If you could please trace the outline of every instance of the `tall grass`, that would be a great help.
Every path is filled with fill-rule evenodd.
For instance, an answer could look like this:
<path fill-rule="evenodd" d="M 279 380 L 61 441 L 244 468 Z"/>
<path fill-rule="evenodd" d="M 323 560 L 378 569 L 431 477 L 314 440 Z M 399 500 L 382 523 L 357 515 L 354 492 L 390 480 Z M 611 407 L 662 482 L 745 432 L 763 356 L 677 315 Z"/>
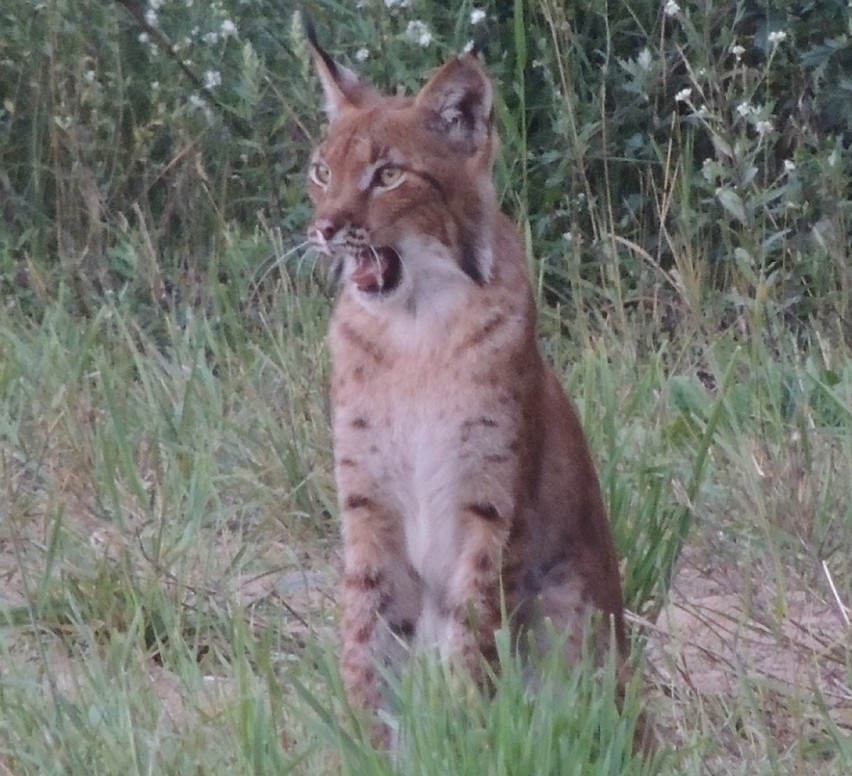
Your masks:
<path fill-rule="evenodd" d="M 578 406 L 598 464 L 622 566 L 637 652 L 652 655 L 645 685 L 631 685 L 623 715 L 615 712 L 611 669 L 546 667 L 547 683 L 533 693 L 501 634 L 501 675 L 494 698 L 480 698 L 426 660 L 395 682 L 400 745 L 395 760 L 373 750 L 345 703 L 334 659 L 339 559 L 326 395 L 328 368 L 323 339 L 332 293 L 302 246 L 308 212 L 302 169 L 323 120 L 295 9 L 268 2 L 110 4 L 7 1 L 0 10 L 0 650 L 0 771 L 12 773 L 712 773 L 848 772 L 852 764 L 848 606 L 852 596 L 850 293 L 849 10 L 845 2 L 565 3 L 547 1 L 462 4 L 451 10 L 438 3 L 307 4 L 331 53 L 387 89 L 415 89 L 429 69 L 476 37 L 498 85 L 496 117 L 503 144 L 495 175 L 503 200 L 525 237 L 541 309 L 542 344 Z M 665 746 L 657 759 L 631 755 L 627 741 L 641 705 L 651 705 Z M 809 667 L 804 688 L 767 670 L 748 645 L 754 640 Z M 664 625 L 678 606 L 704 618 L 701 670 L 686 638 Z M 831 626 L 797 616 L 803 600 L 832 613 Z M 712 597 L 678 579 L 696 570 L 713 582 Z M 732 681 L 733 691 L 709 690 L 714 670 Z M 718 629 L 730 643 L 730 654 L 712 640 Z"/>

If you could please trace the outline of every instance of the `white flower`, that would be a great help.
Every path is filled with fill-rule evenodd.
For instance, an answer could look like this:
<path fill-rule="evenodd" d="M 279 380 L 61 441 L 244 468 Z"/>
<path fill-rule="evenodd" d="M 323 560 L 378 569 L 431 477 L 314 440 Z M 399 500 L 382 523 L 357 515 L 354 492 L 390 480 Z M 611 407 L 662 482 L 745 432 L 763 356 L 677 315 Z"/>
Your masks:
<path fill-rule="evenodd" d="M 828 155 L 827 160 L 828 165 L 830 168 L 834 168 L 839 160 L 839 156 L 837 150 L 835 149 Z"/>
<path fill-rule="evenodd" d="M 146 11 L 144 16 L 145 20 L 150 26 L 155 27 L 158 25 L 158 16 L 156 11 L 153 7 L 146 10 Z"/>
<path fill-rule="evenodd" d="M 236 26 L 234 22 L 229 19 L 224 19 L 220 27 L 220 32 L 223 38 L 232 37 L 237 37 L 238 31 Z"/>
<path fill-rule="evenodd" d="M 405 33 L 406 39 L 411 43 L 417 44 L 424 48 L 429 46 L 432 40 L 432 35 L 426 24 L 419 20 L 411 20 L 408 24 Z"/>
<path fill-rule="evenodd" d="M 222 81 L 221 72 L 213 70 L 207 70 L 204 75 L 204 86 L 206 90 L 211 91 L 221 85 Z"/>
<path fill-rule="evenodd" d="M 773 127 L 772 121 L 767 119 L 768 120 L 759 120 L 755 122 L 755 129 L 761 137 L 772 131 Z"/>
<path fill-rule="evenodd" d="M 471 10 L 470 17 L 470 21 L 471 25 L 476 25 L 480 23 L 485 20 L 486 16 L 486 12 L 482 9 L 475 8 Z"/>
<path fill-rule="evenodd" d="M 571 231 L 567 231 L 562 234 L 563 239 L 567 242 L 569 243 L 573 242 L 574 238 L 574 236 Z"/>
<path fill-rule="evenodd" d="M 410 0 L 384 0 L 385 5 L 388 9 L 401 8 L 399 9 L 408 8 L 410 4 Z"/>
<path fill-rule="evenodd" d="M 675 96 L 675 102 L 683 102 L 687 101 L 691 98 L 692 92 L 691 88 L 687 87 L 679 91 Z"/>
<path fill-rule="evenodd" d="M 207 122 L 212 124 L 214 117 L 214 115 L 212 110 L 206 99 L 201 95 L 197 93 L 192 93 L 189 97 L 189 102 L 191 106 L 197 110 L 200 110 Z"/>
<path fill-rule="evenodd" d="M 679 5 L 673 0 L 667 0 L 667 1 L 664 7 L 664 11 L 667 16 L 672 17 L 676 16 L 681 13 L 681 9 Z"/>
<path fill-rule="evenodd" d="M 164 0 L 149 0 L 149 5 L 152 10 L 156 11 L 160 9 L 164 3 Z"/>
<path fill-rule="evenodd" d="M 215 45 L 219 38 L 219 34 L 214 31 L 206 33 L 202 36 L 202 40 L 209 45 Z"/>
<path fill-rule="evenodd" d="M 637 58 L 637 63 L 642 69 L 646 71 L 650 70 L 652 62 L 652 56 L 650 51 L 646 46 L 639 54 Z"/>
<path fill-rule="evenodd" d="M 737 105 L 736 110 L 740 117 L 744 118 L 751 114 L 754 110 L 752 106 L 748 101 L 744 101 Z"/>
<path fill-rule="evenodd" d="M 770 44 L 776 45 L 786 40 L 788 34 L 784 31 L 773 31 L 768 34 L 768 40 Z"/>
<path fill-rule="evenodd" d="M 362 62 L 369 58 L 370 52 L 366 47 L 362 47 L 356 51 L 355 55 L 355 59 L 360 62 Z"/>
<path fill-rule="evenodd" d="M 785 172 L 789 173 L 795 171 L 796 167 L 795 163 L 789 159 L 785 159 L 783 163 Z"/>
<path fill-rule="evenodd" d="M 731 52 L 734 54 L 737 61 L 741 60 L 742 56 L 745 52 L 745 48 L 739 44 L 736 44 L 731 47 Z"/>
<path fill-rule="evenodd" d="M 150 36 L 145 32 L 141 32 L 138 37 L 138 41 L 142 44 L 148 44 L 150 41 Z"/>
<path fill-rule="evenodd" d="M 156 81 L 156 80 L 151 82 L 150 86 L 152 91 L 156 92 L 160 90 L 160 85 L 159 81 Z"/>

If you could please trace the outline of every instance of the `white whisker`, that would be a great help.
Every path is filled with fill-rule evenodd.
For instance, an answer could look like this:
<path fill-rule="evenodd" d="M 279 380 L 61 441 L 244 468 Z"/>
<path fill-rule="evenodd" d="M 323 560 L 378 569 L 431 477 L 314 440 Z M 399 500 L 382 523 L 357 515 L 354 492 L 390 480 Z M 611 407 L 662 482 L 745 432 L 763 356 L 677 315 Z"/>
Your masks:
<path fill-rule="evenodd" d="M 301 273 L 305 264 L 309 256 L 311 261 L 310 270 L 312 274 L 323 254 L 315 249 L 311 251 L 303 251 L 296 266 L 296 270 L 297 274 Z"/>
<path fill-rule="evenodd" d="M 255 296 L 260 287 L 269 275 L 277 268 L 283 265 L 289 257 L 305 248 L 310 242 L 306 240 L 296 245 L 290 249 L 282 253 L 277 252 L 263 262 L 260 266 L 261 274 L 256 280 L 251 281 L 251 295 Z"/>
<path fill-rule="evenodd" d="M 382 289 L 384 285 L 384 274 L 382 270 L 382 265 L 381 260 L 374 246 L 369 245 L 369 250 L 377 270 L 377 285 L 379 289 Z"/>

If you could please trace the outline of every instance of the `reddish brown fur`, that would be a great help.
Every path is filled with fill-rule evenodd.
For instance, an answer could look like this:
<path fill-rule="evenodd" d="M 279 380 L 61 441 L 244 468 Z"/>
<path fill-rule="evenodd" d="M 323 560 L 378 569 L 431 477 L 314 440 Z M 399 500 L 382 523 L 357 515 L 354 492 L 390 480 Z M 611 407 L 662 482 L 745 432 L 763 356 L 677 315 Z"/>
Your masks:
<path fill-rule="evenodd" d="M 624 655 L 625 639 L 619 573 L 597 479 L 576 413 L 537 348 L 534 308 L 522 243 L 514 227 L 498 210 L 492 184 L 491 86 L 476 57 L 464 54 L 438 70 L 416 98 L 383 98 L 346 71 L 334 72 L 323 55 L 315 58 L 328 103 L 330 130 L 313 157 L 310 191 L 316 210 L 309 234 L 317 246 L 342 266 L 342 286 L 330 328 L 336 477 L 343 529 L 344 572 L 341 671 L 352 702 L 374 710 L 382 701 L 376 666 L 401 657 L 400 636 L 423 648 L 435 648 L 479 677 L 482 657 L 494 658 L 494 632 L 501 620 L 501 589 L 513 628 L 543 632 L 546 617 L 567 635 L 566 659 L 578 659 L 593 610 L 607 614 L 596 635 L 601 649 L 607 648 L 612 620 L 619 654 Z M 400 286 L 369 294 L 351 280 L 364 245 L 395 250 L 403 267 Z M 388 187 L 374 181 L 383 164 L 387 169 Z"/>

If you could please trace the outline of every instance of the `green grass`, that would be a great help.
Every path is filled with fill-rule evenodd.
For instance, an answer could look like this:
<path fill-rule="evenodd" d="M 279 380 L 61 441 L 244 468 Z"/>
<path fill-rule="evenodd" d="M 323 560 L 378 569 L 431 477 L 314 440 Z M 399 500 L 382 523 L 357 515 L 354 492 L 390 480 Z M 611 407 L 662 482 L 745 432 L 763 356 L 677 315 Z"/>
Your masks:
<path fill-rule="evenodd" d="M 325 390 L 327 367 L 323 344 L 325 297 L 310 286 L 279 284 L 270 304 L 252 311 L 262 323 L 236 344 L 204 314 L 178 325 L 166 314 L 155 339 L 141 331 L 122 301 L 106 301 L 97 316 L 83 323 L 58 306 L 38 324 L 6 310 L 0 319 L 2 362 L 3 601 L 0 750 L 10 773 L 162 773 L 379 772 L 391 769 L 351 728 L 333 662 L 338 564 Z M 758 626 L 785 647 L 788 602 L 803 593 L 815 602 L 832 600 L 821 562 L 826 563 L 842 601 L 850 601 L 849 491 L 852 445 L 848 431 L 852 377 L 847 354 L 827 346 L 807 351 L 789 340 L 772 349 L 726 334 L 711 342 L 695 331 L 652 348 L 639 337 L 627 339 L 604 327 L 580 343 L 562 339 L 552 352 L 578 405 L 599 461 L 632 605 L 649 617 L 659 609 L 683 541 L 692 557 L 738 587 L 743 634 Z M 488 761 L 487 773 L 643 773 L 651 765 L 629 760 L 624 743 L 636 704 L 619 720 L 607 698 L 606 682 L 589 667 L 565 677 L 554 671 L 546 691 L 527 698 L 520 671 L 505 654 L 505 676 L 493 702 L 449 692 L 433 665 L 415 673 L 423 686 L 401 688 L 402 725 L 415 757 L 401 772 L 476 772 Z M 652 670 L 646 695 L 674 749 L 662 771 L 696 773 L 713 757 L 720 772 L 793 772 L 809 766 L 840 774 L 850 765 L 848 714 L 821 682 L 795 690 L 749 670 L 744 646 L 735 694 L 706 695 Z M 811 647 L 809 663 L 849 682 L 848 640 L 839 637 L 830 650 Z M 783 711 L 803 736 L 790 742 L 761 727 L 767 708 Z M 703 343 L 701 364 L 716 384 L 705 388 L 689 355 Z M 654 661 L 664 674 L 676 651 Z"/>
<path fill-rule="evenodd" d="M 394 684 L 401 744 L 394 760 L 372 749 L 344 700 L 335 660 L 340 558 L 331 458 L 324 335 L 332 295 L 304 249 L 304 164 L 321 119 L 299 28 L 289 9 L 266 3 L 163 4 L 158 22 L 201 81 L 215 68 L 224 78 L 206 109 L 189 97 L 199 91 L 174 57 L 138 38 L 143 28 L 117 4 L 9 1 L 0 12 L 0 598 L 0 774 L 412 773 L 421 774 L 845 774 L 852 770 L 852 487 L 852 339 L 849 327 L 849 122 L 843 68 L 849 53 L 847 4 L 829 1 L 804 13 L 794 4 L 711 3 L 667 16 L 657 4 L 486 3 L 489 67 L 498 82 L 497 120 L 503 141 L 497 184 L 529 247 L 544 348 L 576 403 L 599 467 L 631 608 L 635 660 L 647 661 L 618 716 L 609 668 L 547 666 L 535 692 L 500 634 L 501 672 L 493 698 L 483 698 L 425 659 Z M 424 72 L 473 37 L 468 4 L 455 11 L 426 1 L 389 12 L 377 1 L 360 14 L 331 2 L 308 4 L 331 51 L 387 87 L 415 88 Z M 626 743 L 641 705 L 649 707 L 663 742 L 657 759 L 632 756 Z M 430 23 L 434 42 L 423 49 L 406 41 L 406 25 L 415 16 Z M 209 37 L 234 18 L 238 36 Z M 789 36 L 773 46 L 766 35 L 779 29 Z"/>

